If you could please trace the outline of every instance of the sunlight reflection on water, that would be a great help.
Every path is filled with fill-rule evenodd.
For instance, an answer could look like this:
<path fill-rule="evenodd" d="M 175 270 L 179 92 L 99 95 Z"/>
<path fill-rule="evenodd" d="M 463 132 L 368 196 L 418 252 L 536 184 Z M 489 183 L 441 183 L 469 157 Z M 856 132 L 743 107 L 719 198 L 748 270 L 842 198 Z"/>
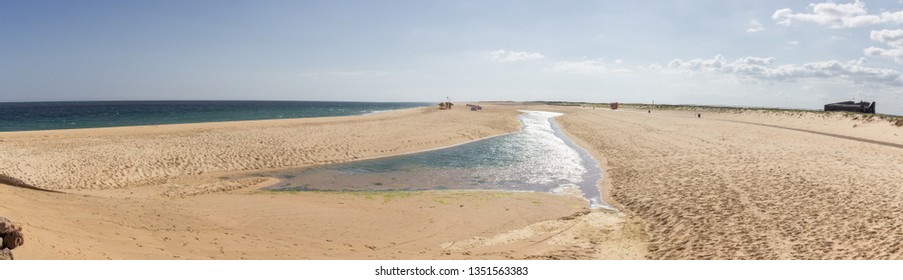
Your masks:
<path fill-rule="evenodd" d="M 590 201 L 591 207 L 611 208 L 601 201 L 598 186 L 602 174 L 595 161 L 581 148 L 568 139 L 551 120 L 560 113 L 533 111 L 523 111 L 519 118 L 523 125 L 522 131 L 447 148 L 411 154 L 279 172 L 266 175 L 282 178 L 281 182 L 268 188 L 275 190 L 310 190 L 355 191 L 450 189 L 478 189 L 564 193 L 575 192 Z"/>

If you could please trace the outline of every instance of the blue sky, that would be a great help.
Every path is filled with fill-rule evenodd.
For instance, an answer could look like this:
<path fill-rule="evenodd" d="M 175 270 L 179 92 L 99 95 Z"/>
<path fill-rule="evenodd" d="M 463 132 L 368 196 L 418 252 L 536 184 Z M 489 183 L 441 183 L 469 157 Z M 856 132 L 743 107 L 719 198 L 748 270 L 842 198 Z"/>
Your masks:
<path fill-rule="evenodd" d="M 819 108 L 825 103 L 849 99 L 877 101 L 879 112 L 903 115 L 903 4 L 899 1 L 768 1 L 321 1 L 4 1 L 0 1 L 0 101 L 219 99 L 404 101 L 477 100 L 561 100 L 603 102 L 608 101 Z"/>

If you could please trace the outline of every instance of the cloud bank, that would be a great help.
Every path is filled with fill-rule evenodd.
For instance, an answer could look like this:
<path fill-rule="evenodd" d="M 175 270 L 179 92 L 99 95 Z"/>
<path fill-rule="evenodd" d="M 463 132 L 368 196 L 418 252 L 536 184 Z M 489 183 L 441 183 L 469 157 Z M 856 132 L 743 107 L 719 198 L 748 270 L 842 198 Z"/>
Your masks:
<path fill-rule="evenodd" d="M 903 11 L 885 11 L 879 14 L 870 14 L 863 2 L 856 0 L 855 2 L 840 4 L 831 2 L 810 4 L 811 13 L 795 13 L 789 8 L 782 9 L 775 11 L 772 17 L 779 25 L 789 26 L 794 22 L 810 22 L 834 28 L 851 28 L 881 24 L 903 24 Z M 897 63 L 903 64 L 903 29 L 885 29 L 881 30 L 872 30 L 870 34 L 870 40 L 886 44 L 887 48 L 875 47 L 870 47 L 863 50 L 864 55 L 874 57 L 881 57 L 893 59 Z"/>
<path fill-rule="evenodd" d="M 837 80 L 859 84 L 895 86 L 903 86 L 903 79 L 900 72 L 892 69 L 888 69 L 868 67 L 863 65 L 868 61 L 864 58 L 846 62 L 841 62 L 834 60 L 823 61 L 801 64 L 789 64 L 774 66 L 775 59 L 771 57 L 747 57 L 728 62 L 720 54 L 711 59 L 693 59 L 685 61 L 678 59 L 672 60 L 664 70 L 679 73 L 713 73 L 730 74 L 735 76 L 763 81 L 793 81 L 801 79 L 822 79 Z"/>
<path fill-rule="evenodd" d="M 864 49 L 865 55 L 870 56 L 891 58 L 898 63 L 903 63 L 903 29 L 892 30 L 888 30 L 875 30 L 871 31 L 870 36 L 871 40 L 887 44 L 891 48 L 885 48 L 871 47 Z"/>
<path fill-rule="evenodd" d="M 790 26 L 794 21 L 801 22 L 810 22 L 835 28 L 851 28 L 872 25 L 887 22 L 903 23 L 903 11 L 893 12 L 885 12 L 879 15 L 869 14 L 864 3 L 857 0 L 852 3 L 839 4 L 831 2 L 810 4 L 811 13 L 795 13 L 789 8 L 782 9 L 775 11 L 772 17 L 779 25 Z"/>

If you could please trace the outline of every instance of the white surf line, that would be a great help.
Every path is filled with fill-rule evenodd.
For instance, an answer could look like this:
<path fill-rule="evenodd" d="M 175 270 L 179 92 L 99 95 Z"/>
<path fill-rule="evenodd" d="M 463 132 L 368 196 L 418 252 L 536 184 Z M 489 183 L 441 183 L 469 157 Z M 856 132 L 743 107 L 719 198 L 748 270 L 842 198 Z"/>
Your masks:
<path fill-rule="evenodd" d="M 557 112 L 519 110 L 519 112 L 529 113 L 530 112 L 549 113 L 555 116 L 548 118 L 554 135 L 560 139 L 570 148 L 577 152 L 581 159 L 586 162 L 583 166 L 589 169 L 584 177 L 592 177 L 598 173 L 598 179 L 595 179 L 591 186 L 594 190 L 593 195 L 598 194 L 598 197 L 586 198 L 587 194 L 583 186 L 577 186 L 583 194 L 583 198 L 589 201 L 591 209 L 602 209 L 619 212 L 618 209 L 604 202 L 601 197 L 601 190 L 599 186 L 604 173 L 598 163 L 587 150 L 577 144 L 565 134 L 560 126 L 554 119 L 565 114 Z M 593 178 L 584 178 L 592 180 Z"/>

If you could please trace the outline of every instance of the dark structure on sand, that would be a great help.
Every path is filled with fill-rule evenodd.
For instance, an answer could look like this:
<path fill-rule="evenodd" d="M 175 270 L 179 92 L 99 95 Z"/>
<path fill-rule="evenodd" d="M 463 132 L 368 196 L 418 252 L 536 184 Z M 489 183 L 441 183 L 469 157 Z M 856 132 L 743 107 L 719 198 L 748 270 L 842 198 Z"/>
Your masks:
<path fill-rule="evenodd" d="M 13 222 L 3 217 L 0 217 L 0 260 L 10 260 L 14 259 L 11 249 L 12 250 L 24 244 L 21 225 Z"/>
<path fill-rule="evenodd" d="M 858 102 L 850 101 L 843 101 L 845 102 L 840 102 L 828 104 L 824 105 L 824 111 L 844 111 L 851 112 L 868 113 L 875 114 L 875 102 L 868 102 L 862 101 Z"/>

